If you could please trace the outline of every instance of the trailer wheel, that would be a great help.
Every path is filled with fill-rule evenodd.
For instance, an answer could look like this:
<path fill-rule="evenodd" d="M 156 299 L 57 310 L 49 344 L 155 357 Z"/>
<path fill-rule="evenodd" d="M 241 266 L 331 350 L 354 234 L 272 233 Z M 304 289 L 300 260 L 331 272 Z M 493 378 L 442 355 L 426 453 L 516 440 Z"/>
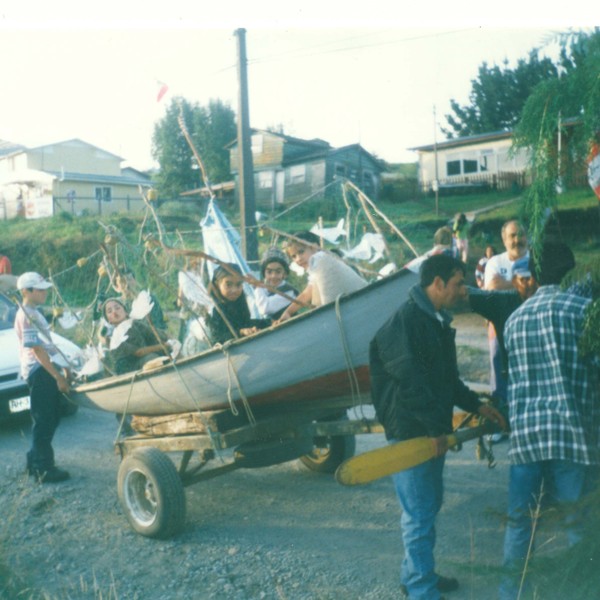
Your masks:
<path fill-rule="evenodd" d="M 313 448 L 310 453 L 300 457 L 301 463 L 309 469 L 316 472 L 325 473 L 334 473 L 339 465 L 345 460 L 355 455 L 356 446 L 355 435 L 340 435 L 338 436 L 318 436 L 313 439 Z M 323 420 L 325 421 L 340 420 L 348 420 L 346 413 Z"/>
<path fill-rule="evenodd" d="M 134 530 L 144 536 L 156 538 L 168 538 L 182 529 L 185 521 L 185 497 L 181 479 L 171 460 L 161 451 L 151 447 L 137 449 L 123 458 L 118 473 L 118 496 L 127 518 Z"/>

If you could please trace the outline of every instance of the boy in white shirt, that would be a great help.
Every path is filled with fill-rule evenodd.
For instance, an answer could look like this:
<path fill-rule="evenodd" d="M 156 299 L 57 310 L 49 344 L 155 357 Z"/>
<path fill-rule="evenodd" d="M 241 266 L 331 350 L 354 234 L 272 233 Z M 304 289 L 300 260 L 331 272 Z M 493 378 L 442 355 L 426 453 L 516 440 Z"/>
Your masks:
<path fill-rule="evenodd" d="M 17 288 L 21 293 L 23 300 L 15 318 L 15 330 L 19 343 L 22 376 L 28 383 L 30 394 L 32 425 L 32 445 L 27 454 L 27 473 L 41 483 L 60 482 L 70 478 L 69 473 L 55 466 L 52 440 L 60 420 L 60 404 L 61 394 L 69 392 L 70 383 L 63 373 L 62 368 L 67 366 L 66 361 L 52 341 L 48 323 L 37 307 L 45 303 L 48 289 L 53 285 L 36 272 L 26 272 L 17 279 Z"/>

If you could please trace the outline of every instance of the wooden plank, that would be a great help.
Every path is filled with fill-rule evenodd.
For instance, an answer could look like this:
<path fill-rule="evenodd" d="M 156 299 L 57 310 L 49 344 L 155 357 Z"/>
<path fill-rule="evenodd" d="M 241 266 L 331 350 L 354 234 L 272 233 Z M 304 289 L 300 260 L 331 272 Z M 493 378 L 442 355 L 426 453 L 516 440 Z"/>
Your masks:
<path fill-rule="evenodd" d="M 210 436 L 197 434 L 199 435 L 192 435 L 168 436 L 161 437 L 139 436 L 130 437 L 119 441 L 115 444 L 116 451 L 123 456 L 134 449 L 142 447 L 152 447 L 165 452 L 176 452 L 189 450 L 194 451 L 200 451 L 213 448 Z"/>

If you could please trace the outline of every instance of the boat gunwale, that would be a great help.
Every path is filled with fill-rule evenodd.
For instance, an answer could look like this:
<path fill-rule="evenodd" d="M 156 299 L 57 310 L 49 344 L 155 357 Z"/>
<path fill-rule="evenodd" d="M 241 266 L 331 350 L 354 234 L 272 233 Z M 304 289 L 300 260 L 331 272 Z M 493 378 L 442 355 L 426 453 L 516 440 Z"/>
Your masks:
<path fill-rule="evenodd" d="M 222 354 L 223 350 L 249 344 L 274 332 L 299 323 L 325 311 L 334 310 L 336 299 L 327 304 L 311 309 L 277 325 L 273 325 L 250 336 L 229 340 L 225 344 L 214 346 L 197 354 L 167 362 L 161 366 L 146 370 L 131 371 L 126 373 L 102 378 L 96 381 L 80 384 L 73 387 L 72 391 L 77 394 L 82 394 L 117 387 L 125 383 L 133 384 L 185 366 L 189 363 L 193 363 L 212 355 Z M 371 282 L 366 286 L 347 294 L 342 294 L 339 298 L 339 303 L 344 304 L 371 292 L 375 289 L 389 284 L 393 281 L 409 274 L 415 274 L 411 270 L 403 268 L 393 273 Z"/>

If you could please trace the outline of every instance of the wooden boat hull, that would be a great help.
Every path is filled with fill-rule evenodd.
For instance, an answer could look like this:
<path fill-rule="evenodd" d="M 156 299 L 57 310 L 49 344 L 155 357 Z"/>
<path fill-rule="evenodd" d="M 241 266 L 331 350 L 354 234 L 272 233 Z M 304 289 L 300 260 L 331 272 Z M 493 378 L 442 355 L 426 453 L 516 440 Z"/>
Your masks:
<path fill-rule="evenodd" d="M 247 400 L 251 406 L 316 402 L 347 397 L 349 406 L 360 403 L 360 397 L 369 393 L 368 346 L 375 333 L 407 297 L 408 291 L 418 280 L 417 274 L 402 270 L 347 296 L 250 337 L 238 340 L 147 372 L 131 373 L 77 386 L 68 396 L 78 404 L 113 412 L 143 415 L 160 415 L 202 410 L 220 410 Z"/>

